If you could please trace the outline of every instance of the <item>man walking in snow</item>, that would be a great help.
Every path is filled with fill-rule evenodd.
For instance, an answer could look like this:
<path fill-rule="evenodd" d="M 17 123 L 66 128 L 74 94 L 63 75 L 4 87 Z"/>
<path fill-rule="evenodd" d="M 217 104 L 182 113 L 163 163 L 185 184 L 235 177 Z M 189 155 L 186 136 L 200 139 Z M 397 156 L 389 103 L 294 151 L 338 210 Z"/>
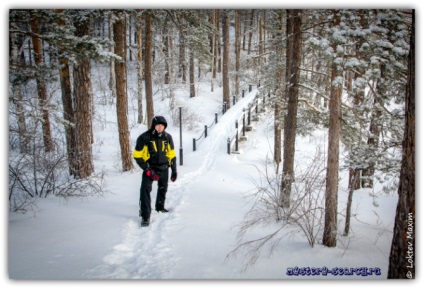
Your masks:
<path fill-rule="evenodd" d="M 167 122 L 165 118 L 161 116 L 155 116 L 152 120 L 151 128 L 139 136 L 137 140 L 133 156 L 139 166 L 143 169 L 142 180 L 140 191 L 140 217 L 142 217 L 141 226 L 148 226 L 150 222 L 151 206 L 151 199 L 150 195 L 152 188 L 153 181 L 158 181 L 158 188 L 155 206 L 155 211 L 164 213 L 169 212 L 165 207 L 165 202 L 168 183 L 169 172 L 168 168 L 171 167 L 171 181 L 173 182 L 177 179 L 176 158 L 172 136 L 166 132 Z"/>

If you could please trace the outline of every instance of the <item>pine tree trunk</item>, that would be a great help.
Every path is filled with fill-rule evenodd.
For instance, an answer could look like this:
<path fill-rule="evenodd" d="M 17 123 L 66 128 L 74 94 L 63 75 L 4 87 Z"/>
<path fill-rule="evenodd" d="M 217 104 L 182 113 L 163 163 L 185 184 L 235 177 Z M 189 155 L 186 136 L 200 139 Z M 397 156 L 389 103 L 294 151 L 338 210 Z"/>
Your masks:
<path fill-rule="evenodd" d="M 92 128 L 91 101 L 92 97 L 91 70 L 90 58 L 84 58 L 79 60 L 78 64 L 74 66 L 73 76 L 74 82 L 74 88 L 75 110 L 76 137 L 77 149 L 77 160 L 76 162 L 77 168 L 76 177 L 83 179 L 91 176 L 94 171 L 91 142 L 92 138 Z M 76 36 L 81 37 L 88 35 L 90 19 L 86 19 L 75 23 L 76 32 Z"/>
<path fill-rule="evenodd" d="M 216 38 L 216 52 L 215 54 L 217 58 L 216 67 L 216 72 L 218 73 L 222 73 L 222 68 L 221 49 L 221 38 L 219 34 Z M 220 10 L 218 9 L 215 10 L 216 14 L 215 15 L 216 31 L 218 31 L 218 35 L 220 30 L 221 32 L 220 25 Z M 215 77 L 216 79 L 216 75 L 215 73 Z M 220 85 L 218 86 L 221 86 L 221 82 Z"/>
<path fill-rule="evenodd" d="M 285 80 L 284 93 L 284 97 L 285 101 L 288 98 L 291 75 L 290 76 L 291 71 L 290 67 L 291 67 L 292 54 L 293 49 L 292 45 L 293 41 L 293 18 L 291 14 L 290 10 L 286 10 L 287 19 L 286 20 L 286 59 Z"/>
<path fill-rule="evenodd" d="M 21 87 L 21 83 L 13 81 L 11 88 L 13 92 L 13 102 L 15 105 L 16 112 L 18 120 L 18 131 L 20 146 L 20 153 L 29 153 L 29 137 L 26 124 L 25 114 L 25 110 L 23 104 L 23 100 Z M 13 64 L 11 66 L 20 67 L 25 67 L 25 60 L 19 55 L 19 51 L 24 44 L 25 46 L 24 39 L 19 35 L 15 33 L 9 33 L 10 41 L 9 45 L 10 53 L 11 60 Z M 11 21 L 10 24 L 12 29 L 18 30 L 16 23 Z M 20 69 L 18 68 L 13 68 L 14 69 Z"/>
<path fill-rule="evenodd" d="M 245 51 L 246 49 L 245 50 L 246 38 L 246 20 L 247 10 L 242 10 L 242 15 L 243 21 L 242 19 L 243 27 L 243 34 L 242 32 L 243 37 L 241 38 L 243 38 L 242 43 L 242 50 Z"/>
<path fill-rule="evenodd" d="M 115 60 L 115 71 L 117 83 L 117 89 L 116 93 L 117 97 L 117 117 L 119 136 L 119 140 L 121 149 L 122 171 L 128 171 L 133 169 L 132 158 L 130 143 L 130 136 L 128 124 L 128 119 L 127 115 L 128 105 L 126 83 L 127 83 L 126 70 L 126 61 L 121 61 Z M 116 54 L 125 60 L 126 48 L 126 30 L 125 28 L 126 18 L 124 13 L 120 13 L 116 16 L 118 18 L 114 24 L 114 40 L 116 47 Z"/>
<path fill-rule="evenodd" d="M 277 78 L 278 88 L 275 93 L 277 98 L 274 109 L 274 162 L 279 165 L 281 161 L 281 153 L 282 149 L 281 145 L 282 127 L 282 116 L 281 118 L 282 111 L 281 106 L 282 108 L 283 96 L 284 78 L 284 74 L 282 65 L 279 65 L 280 68 L 278 69 Z M 283 40 L 282 32 L 280 32 L 275 36 L 281 44 L 276 46 L 276 56 L 278 54 L 279 62 L 283 62 L 284 52 L 283 47 L 282 42 L 283 44 Z M 283 9 L 278 11 L 279 16 L 279 20 L 281 24 L 278 30 L 283 31 Z"/>
<path fill-rule="evenodd" d="M 144 54 L 145 60 L 145 92 L 146 96 L 147 116 L 147 126 L 150 130 L 150 124 L 154 116 L 153 95 L 152 71 L 152 37 L 153 39 L 152 32 L 152 17 L 150 14 L 146 14 L 145 19 L 145 49 L 145 56 Z"/>
<path fill-rule="evenodd" d="M 393 279 L 415 279 L 415 261 L 416 257 L 415 240 L 415 142 L 415 12 L 413 9 L 412 14 L 412 24 L 408 68 L 408 74 L 406 90 L 405 117 L 404 137 L 402 147 L 403 152 L 400 179 L 398 193 L 399 197 L 397 206 L 394 226 L 392 243 L 389 261 L 388 278 Z"/>
<path fill-rule="evenodd" d="M 163 52 L 165 57 L 165 67 L 164 84 L 169 84 L 170 82 L 170 67 L 169 62 L 170 58 L 169 49 L 169 37 L 167 34 L 167 29 L 163 29 L 165 30 L 164 33 L 165 34 L 162 38 L 164 43 L 164 48 Z"/>
<path fill-rule="evenodd" d="M 174 67 L 176 67 L 174 65 L 170 65 L 170 71 L 169 69 L 170 77 L 170 83 L 169 87 L 170 103 L 170 108 L 173 109 L 175 108 L 175 86 L 176 80 Z M 173 37 L 170 36 L 169 39 L 169 43 L 170 55 L 173 55 L 173 46 L 174 48 L 173 41 Z"/>
<path fill-rule="evenodd" d="M 360 170 L 356 169 L 349 169 L 349 186 L 348 184 L 349 191 L 347 204 L 346 209 L 346 216 L 345 221 L 344 236 L 348 236 L 349 234 L 350 229 L 351 209 L 353 196 L 354 192 L 357 188 L 356 188 L 358 184 L 356 184 L 360 182 L 359 173 L 360 175 Z"/>
<path fill-rule="evenodd" d="M 39 100 L 39 107 L 42 112 L 42 126 L 44 147 L 46 152 L 53 151 L 53 141 L 51 132 L 49 112 L 49 102 L 47 98 L 47 87 L 44 79 L 40 79 L 42 76 L 36 78 L 38 96 Z M 35 62 L 36 66 L 41 67 L 44 62 L 43 56 L 43 52 L 41 40 L 38 37 L 34 36 L 32 37 L 33 45 Z M 39 20 L 35 12 L 31 10 L 30 14 L 31 20 L 31 28 L 34 33 L 39 34 Z"/>
<path fill-rule="evenodd" d="M 378 104 L 376 100 L 374 100 L 373 110 L 372 113 L 370 127 L 369 129 L 370 135 L 367 141 L 368 148 L 370 152 L 370 156 L 375 154 L 378 147 L 379 140 L 379 136 L 380 130 L 379 132 L 378 122 L 381 115 L 380 107 L 377 106 Z M 362 187 L 367 188 L 372 188 L 374 183 L 373 179 L 375 171 L 375 161 L 371 160 L 368 164 L 367 168 L 363 170 L 362 175 L 364 178 L 362 182 L 363 183 Z M 383 95 L 382 93 L 378 95 Z M 379 97 L 375 95 L 374 97 Z"/>
<path fill-rule="evenodd" d="M 111 95 L 110 104 L 113 104 L 116 98 L 116 86 L 115 65 L 115 60 L 111 57 L 109 64 L 110 62 L 110 67 L 109 88 L 111 92 Z M 109 29 L 108 27 L 109 35 L 109 40 L 113 41 L 113 13 L 110 13 L 109 18 Z M 110 50 L 111 53 L 115 53 L 115 50 L 114 45 L 111 45 Z"/>
<path fill-rule="evenodd" d="M 212 77 L 211 78 L 211 92 L 215 91 L 214 90 L 214 85 L 216 77 L 216 48 L 216 33 L 214 32 L 212 32 L 211 47 L 212 58 L 211 69 L 212 70 L 211 73 Z M 215 10 L 213 10 L 211 18 L 211 26 L 215 26 Z"/>
<path fill-rule="evenodd" d="M 185 35 L 183 30 L 181 29 L 179 29 L 179 45 L 180 43 L 179 50 L 179 77 L 182 78 L 182 83 L 185 84 L 186 82 L 186 69 L 187 71 L 186 64 L 185 53 L 186 49 L 185 40 Z"/>
<path fill-rule="evenodd" d="M 128 31 L 128 50 L 129 61 L 131 62 L 133 61 L 132 56 L 132 52 L 131 48 L 133 40 L 132 39 L 132 28 L 131 17 L 126 16 L 126 26 L 125 30 Z"/>
<path fill-rule="evenodd" d="M 75 123 L 74 111 L 73 106 L 71 82 L 68 60 L 64 58 L 60 58 L 59 63 L 61 64 L 60 73 L 60 79 L 62 96 L 63 112 L 63 117 L 66 122 L 64 125 L 66 138 L 67 148 L 67 152 L 69 165 L 69 169 L 70 175 L 76 175 L 75 171 L 77 170 L 76 157 L 76 137 L 74 125 Z"/>
<path fill-rule="evenodd" d="M 326 178 L 325 209 L 325 219 L 323 241 L 324 246 L 331 247 L 335 247 L 337 243 L 337 212 L 338 190 L 339 149 L 340 131 L 341 99 L 341 94 L 343 85 L 340 83 L 335 83 L 335 79 L 343 76 L 343 71 L 339 70 L 336 63 L 333 63 L 331 77 L 331 81 L 332 85 L 329 104 L 329 112 L 330 116 L 329 123 L 328 146 L 328 154 Z M 340 22 L 340 18 L 335 11 L 334 15 L 336 28 Z M 336 46 L 332 47 L 336 52 Z"/>
<path fill-rule="evenodd" d="M 142 25 L 140 22 L 139 24 L 137 36 L 138 51 L 137 56 L 137 79 L 138 87 L 137 92 L 138 114 L 137 123 L 141 124 L 143 121 L 144 116 L 143 113 L 143 68 L 142 39 L 143 32 L 142 29 Z"/>
<path fill-rule="evenodd" d="M 258 40 L 258 53 L 259 57 L 257 59 L 257 65 L 260 66 L 262 62 L 261 60 L 263 52 L 262 37 L 263 37 L 262 22 L 262 17 L 259 11 L 258 16 L 258 27 L 259 31 Z"/>
<path fill-rule="evenodd" d="M 253 8 L 251 11 L 251 15 L 249 23 L 249 35 L 248 46 L 248 50 L 247 54 L 250 55 L 251 51 L 252 37 L 253 32 L 253 28 L 254 14 L 255 14 Z"/>
<path fill-rule="evenodd" d="M 284 131 L 283 172 L 281 184 L 281 207 L 290 207 L 291 186 L 294 179 L 294 167 L 295 145 L 297 118 L 298 96 L 299 93 L 298 88 L 300 73 L 299 67 L 301 62 L 302 49 L 301 40 L 301 27 L 302 21 L 301 17 L 302 11 L 294 9 L 289 11 L 288 19 L 291 23 L 293 34 L 290 41 L 292 41 L 292 45 L 288 46 L 292 49 L 288 54 L 291 59 L 289 68 L 290 72 L 288 95 L 288 99 L 287 114 L 284 121 Z"/>
<path fill-rule="evenodd" d="M 229 53 L 230 49 L 229 28 L 229 18 L 228 11 L 224 11 L 226 12 L 223 12 L 222 24 L 223 42 L 223 77 L 223 103 L 227 103 L 227 107 L 230 107 L 230 94 L 229 71 Z"/>
<path fill-rule="evenodd" d="M 63 115 L 65 122 L 64 126 L 65 130 L 66 144 L 67 150 L 67 154 L 69 166 L 69 171 L 70 175 L 76 175 L 76 171 L 78 168 L 76 161 L 76 137 L 74 125 L 75 125 L 75 120 L 73 104 L 70 72 L 69 63 L 68 59 L 61 57 L 59 58 L 60 68 L 60 78 L 62 99 L 63 111 Z M 65 25 L 64 20 L 58 20 L 58 25 Z M 63 13 L 63 9 L 57 9 L 56 12 L 59 13 Z M 59 50 L 59 55 L 63 54 L 63 50 Z"/>
<path fill-rule="evenodd" d="M 194 69 L 194 58 L 192 48 L 190 48 L 189 57 L 189 70 L 190 90 L 190 97 L 194 97 L 196 96 L 195 92 Z"/>
<path fill-rule="evenodd" d="M 240 82 L 239 78 L 240 62 L 240 50 L 241 28 L 240 29 L 241 23 L 240 22 L 241 16 L 240 18 L 241 11 L 236 9 L 235 14 L 235 52 L 236 60 L 235 67 L 236 71 L 235 78 L 235 94 L 237 98 L 240 93 Z"/>

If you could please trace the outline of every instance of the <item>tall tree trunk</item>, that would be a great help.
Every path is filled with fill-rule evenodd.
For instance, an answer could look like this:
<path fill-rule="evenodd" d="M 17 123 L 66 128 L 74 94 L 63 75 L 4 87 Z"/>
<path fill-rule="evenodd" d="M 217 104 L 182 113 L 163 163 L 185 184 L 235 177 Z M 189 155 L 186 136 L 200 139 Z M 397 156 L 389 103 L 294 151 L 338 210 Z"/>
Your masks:
<path fill-rule="evenodd" d="M 186 82 L 186 72 L 187 68 L 185 56 L 186 47 L 185 46 L 186 39 L 184 30 L 182 29 L 183 28 L 179 29 L 179 77 L 182 78 L 182 83 L 185 84 Z"/>
<path fill-rule="evenodd" d="M 240 50 L 241 44 L 240 46 L 241 34 L 241 15 L 240 17 L 241 11 L 239 10 L 235 10 L 235 49 L 236 63 L 235 67 L 236 71 L 235 78 L 235 94 L 237 98 L 240 93 L 240 82 L 239 78 L 240 62 Z"/>
<path fill-rule="evenodd" d="M 332 67 L 331 78 L 332 87 L 330 96 L 329 109 L 330 116 L 329 123 L 328 148 L 328 154 L 326 178 L 325 209 L 325 219 L 323 239 L 323 244 L 328 247 L 335 247 L 337 243 L 337 211 L 338 189 L 339 150 L 340 130 L 341 102 L 341 94 L 343 85 L 339 83 L 335 83 L 335 79 L 343 76 L 343 71 L 339 70 L 336 63 L 333 63 Z M 335 11 L 334 14 L 334 25 L 337 27 L 340 23 L 340 18 Z M 336 45 L 332 48 L 336 51 Z"/>
<path fill-rule="evenodd" d="M 132 39 L 132 28 L 131 17 L 127 16 L 126 19 L 126 26 L 125 30 L 128 31 L 128 51 L 129 61 L 131 62 L 133 61 L 132 56 L 132 48 L 131 50 L 133 40 Z M 126 31 L 125 33 L 127 33 Z"/>
<path fill-rule="evenodd" d="M 276 100 L 274 110 L 274 162 L 278 165 L 277 170 L 278 172 L 278 167 L 281 160 L 281 153 L 282 149 L 281 145 L 282 127 L 282 108 L 283 97 L 284 77 L 283 68 L 280 64 L 277 75 L 277 83 L 278 83 L 276 92 Z M 284 55 L 283 44 L 283 37 L 282 32 L 278 32 L 275 36 L 279 43 L 281 43 L 280 45 L 276 45 L 276 55 L 278 55 L 278 62 L 282 63 Z M 283 16 L 284 12 L 281 8 L 278 12 L 279 23 L 281 23 L 278 30 L 283 32 Z"/>
<path fill-rule="evenodd" d="M 261 60 L 263 52 L 262 37 L 263 37 L 262 22 L 262 17 L 260 11 L 258 14 L 258 28 L 259 32 L 258 39 L 258 53 L 259 57 L 257 59 L 257 65 L 260 66 L 262 62 Z"/>
<path fill-rule="evenodd" d="M 70 72 L 69 63 L 68 59 L 63 57 L 59 57 L 60 69 L 60 78 L 62 99 L 63 111 L 63 115 L 65 122 L 64 126 L 65 130 L 67 153 L 69 165 L 69 171 L 70 175 L 76 175 L 76 171 L 78 168 L 76 161 L 76 144 L 77 146 L 76 139 L 75 129 L 74 127 L 75 121 L 73 104 Z M 66 23 L 62 20 L 58 20 L 58 24 L 62 26 Z M 56 12 L 59 13 L 63 13 L 64 9 L 57 9 Z M 58 55 L 62 55 L 64 51 L 60 50 Z"/>
<path fill-rule="evenodd" d="M 251 51 L 252 38 L 253 30 L 254 14 L 255 14 L 254 11 L 256 10 L 252 9 L 251 11 L 251 15 L 249 23 L 249 32 L 248 49 L 248 53 L 246 54 L 250 55 Z"/>
<path fill-rule="evenodd" d="M 218 73 L 222 73 L 222 68 L 221 49 L 221 37 L 218 36 L 216 40 L 216 53 L 217 61 L 216 72 Z M 220 10 L 218 9 L 216 9 L 216 16 L 215 14 L 216 20 L 215 19 L 216 26 L 216 31 L 221 31 L 220 26 Z M 216 79 L 216 75 L 215 73 L 215 77 Z M 221 87 L 221 84 L 220 85 Z"/>
<path fill-rule="evenodd" d="M 162 38 L 164 43 L 164 47 L 163 51 L 165 59 L 165 67 L 164 84 L 169 84 L 170 82 L 170 67 L 169 63 L 170 59 L 169 48 L 169 44 L 170 40 L 168 35 L 168 30 L 166 29 L 164 29 L 164 34 L 165 34 Z"/>
<path fill-rule="evenodd" d="M 71 175 L 76 175 L 75 171 L 77 170 L 76 155 L 76 137 L 74 125 L 75 124 L 71 84 L 69 64 L 67 59 L 63 58 L 59 58 L 59 63 L 61 64 L 60 73 L 60 79 L 62 96 L 63 112 L 63 116 L 65 121 L 64 125 L 67 145 L 67 151 L 69 166 L 69 171 Z"/>
<path fill-rule="evenodd" d="M 145 38 L 146 36 L 145 43 L 145 56 L 144 54 L 145 60 L 145 92 L 146 96 L 147 116 L 147 125 L 149 130 L 150 124 L 154 116 L 153 95 L 152 71 L 152 30 L 152 16 L 148 12 L 145 17 Z"/>
<path fill-rule="evenodd" d="M 360 180 L 361 169 L 357 168 L 349 168 L 349 182 L 348 186 L 349 190 L 348 199 L 346 207 L 346 214 L 344 234 L 346 236 L 348 236 L 350 230 L 350 226 L 351 208 L 352 204 L 353 194 L 355 190 L 360 189 L 361 185 L 361 178 Z M 347 86 L 348 92 L 352 92 L 352 84 L 351 82 L 354 75 L 356 79 L 363 77 L 364 69 L 357 67 L 355 72 L 351 72 L 352 77 L 348 77 Z M 363 89 L 354 94 L 354 107 L 360 107 L 363 103 L 365 96 L 365 89 Z M 361 37 L 357 37 L 357 42 L 355 50 L 356 56 L 359 60 L 365 58 L 364 52 L 360 50 L 365 40 Z M 359 10 L 360 23 L 362 28 L 365 29 L 369 26 L 365 18 L 366 10 Z M 362 145 L 362 135 L 359 135 L 358 140 L 358 145 Z M 351 158 L 355 157 L 351 152 L 349 156 L 354 164 L 354 159 Z"/>
<path fill-rule="evenodd" d="M 302 49 L 301 40 L 301 36 L 302 14 L 301 10 L 288 10 L 288 23 L 290 20 L 293 33 L 291 38 L 292 44 L 290 47 L 291 51 L 287 56 L 291 58 L 290 65 L 290 71 L 288 95 L 288 99 L 287 114 L 284 121 L 284 131 L 283 172 L 281 184 L 281 207 L 290 207 L 291 186 L 294 179 L 294 164 L 295 144 L 297 120 L 298 94 L 298 87 L 300 75 L 299 67 L 301 62 Z"/>
<path fill-rule="evenodd" d="M 374 102 L 369 131 L 370 135 L 367 141 L 368 148 L 370 152 L 370 156 L 375 154 L 378 147 L 380 130 L 379 129 L 378 122 L 381 115 L 380 107 L 378 107 L 378 102 L 374 98 Z M 371 160 L 369 163 L 367 168 L 363 170 L 362 175 L 363 179 L 362 180 L 362 187 L 367 188 L 372 188 L 374 181 L 373 181 L 375 170 L 375 161 Z M 378 97 L 376 94 L 374 97 Z M 381 95 L 383 94 L 378 94 Z"/>
<path fill-rule="evenodd" d="M 264 54 L 263 58 L 263 62 L 265 63 L 267 62 L 266 49 L 267 30 L 266 28 L 267 18 L 267 10 L 263 10 L 262 32 L 263 36 L 262 41 L 262 53 Z M 302 58 L 304 58 L 303 56 Z"/>
<path fill-rule="evenodd" d="M 137 94 L 138 112 L 137 123 L 141 124 L 143 121 L 144 116 L 143 113 L 143 69 L 142 38 L 143 33 L 142 26 L 142 20 L 140 19 L 138 23 L 137 42 L 138 47 L 137 60 L 137 81 L 138 85 Z"/>
<path fill-rule="evenodd" d="M 345 221 L 344 236 L 348 236 L 349 234 L 350 229 L 351 209 L 353 197 L 354 192 L 357 186 L 360 181 L 360 170 L 358 169 L 349 169 L 349 180 L 348 189 L 349 187 L 348 200 L 346 206 L 346 216 Z"/>
<path fill-rule="evenodd" d="M 115 60 L 112 57 L 109 62 L 110 64 L 109 88 L 110 92 L 111 90 L 111 95 L 110 104 L 114 103 L 114 102 L 116 98 L 116 86 L 115 65 Z M 113 13 L 109 13 L 109 25 L 108 29 L 109 35 L 109 40 L 113 41 L 113 24 L 114 18 Z M 109 48 L 111 53 L 115 53 L 115 49 L 113 45 Z"/>
<path fill-rule="evenodd" d="M 75 116 L 77 148 L 77 169 L 76 176 L 83 179 L 91 176 L 94 171 L 91 142 L 92 138 L 92 118 L 91 101 L 92 97 L 91 72 L 90 58 L 84 58 L 79 60 L 78 64 L 74 66 L 73 72 L 74 84 Z M 88 35 L 90 19 L 85 19 L 75 23 L 76 32 L 76 36 L 81 37 Z"/>
<path fill-rule="evenodd" d="M 291 68 L 290 70 L 291 65 L 293 49 L 293 19 L 292 15 L 291 10 L 286 10 L 286 18 L 287 16 L 286 23 L 286 63 L 285 76 L 284 97 L 285 101 L 288 97 L 291 78 Z"/>
<path fill-rule="evenodd" d="M 29 144 L 30 140 L 27 129 L 25 115 L 25 111 L 24 107 L 21 87 L 21 83 L 13 81 L 11 88 L 13 92 L 13 102 L 15 105 L 16 112 L 18 120 L 18 131 L 20 146 L 20 153 L 29 153 Z M 17 67 L 25 67 L 25 60 L 18 54 L 24 44 L 25 45 L 23 37 L 16 33 L 9 33 L 10 41 L 9 45 L 11 62 L 9 65 L 10 69 L 17 70 Z M 10 21 L 11 29 L 18 30 L 18 25 L 14 22 Z"/>
<path fill-rule="evenodd" d="M 175 84 L 175 78 L 174 65 L 169 65 L 169 76 L 170 84 L 172 84 L 168 86 L 170 102 L 170 108 L 171 110 L 175 108 Z M 169 36 L 169 54 L 172 55 L 173 55 L 173 37 Z"/>
<path fill-rule="evenodd" d="M 195 92 L 194 71 L 194 57 L 193 53 L 192 48 L 190 48 L 189 55 L 189 70 L 190 90 L 190 97 L 194 97 L 196 96 Z"/>
<path fill-rule="evenodd" d="M 214 32 L 212 32 L 211 45 L 211 52 L 213 56 L 212 58 L 211 69 L 212 69 L 211 74 L 212 74 L 211 81 L 211 92 L 215 91 L 214 90 L 214 85 L 216 77 L 216 57 L 217 59 L 216 50 L 217 52 L 216 43 L 216 33 Z M 215 10 L 213 10 L 211 18 L 211 26 L 215 26 Z"/>
<path fill-rule="evenodd" d="M 394 226 L 392 243 L 389 261 L 388 278 L 393 279 L 415 279 L 415 260 L 416 256 L 415 241 L 415 147 L 415 12 L 413 9 L 412 14 L 412 24 L 410 46 L 408 66 L 408 74 L 406 90 L 405 117 L 404 137 L 402 147 L 403 152 L 400 179 L 398 193 L 399 197 L 397 206 Z"/>
<path fill-rule="evenodd" d="M 246 49 L 245 50 L 246 36 L 246 22 L 247 10 L 242 10 L 242 15 L 243 21 L 242 19 L 243 27 L 243 34 L 242 32 L 243 37 L 241 38 L 243 38 L 242 43 L 242 50 L 245 51 Z"/>
<path fill-rule="evenodd" d="M 224 44 L 223 51 L 223 102 L 226 103 L 228 108 L 230 105 L 230 95 L 229 72 L 229 53 L 230 49 L 229 28 L 229 18 L 228 11 L 224 11 L 223 14 L 222 22 L 223 44 Z"/>
<path fill-rule="evenodd" d="M 127 115 L 128 105 L 126 83 L 127 83 L 126 70 L 126 61 L 121 61 L 115 60 L 115 73 L 117 77 L 117 93 L 116 91 L 117 99 L 116 103 L 117 105 L 117 117 L 119 136 L 119 140 L 121 149 L 122 171 L 128 171 L 133 169 L 130 141 L 130 134 L 128 124 L 128 119 Z M 126 31 L 125 27 L 126 19 L 125 13 L 119 12 L 116 18 L 118 18 L 114 24 L 114 40 L 116 47 L 116 54 L 125 60 L 126 48 Z"/>
<path fill-rule="evenodd" d="M 46 83 L 42 76 L 36 77 L 36 79 L 40 110 L 42 111 L 42 126 L 44 147 L 46 152 L 53 151 L 53 141 L 51 132 L 49 112 L 49 102 L 47 98 L 47 88 Z M 35 63 L 38 68 L 41 68 L 44 62 L 43 56 L 43 52 L 41 40 L 38 37 L 34 36 L 32 38 L 33 44 Z M 39 20 L 37 15 L 35 11 L 31 11 L 30 14 L 31 22 L 31 28 L 34 34 L 39 34 Z M 40 71 L 41 75 L 43 73 Z"/>

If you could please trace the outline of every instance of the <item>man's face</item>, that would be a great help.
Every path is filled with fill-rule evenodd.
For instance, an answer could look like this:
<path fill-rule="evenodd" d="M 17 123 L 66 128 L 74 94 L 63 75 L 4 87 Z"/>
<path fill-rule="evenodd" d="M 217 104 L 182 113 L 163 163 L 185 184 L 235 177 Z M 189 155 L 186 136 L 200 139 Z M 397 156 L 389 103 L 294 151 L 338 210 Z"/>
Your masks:
<path fill-rule="evenodd" d="M 162 133 L 164 131 L 165 127 L 163 124 L 157 124 L 156 126 L 155 124 L 155 129 L 158 133 Z"/>

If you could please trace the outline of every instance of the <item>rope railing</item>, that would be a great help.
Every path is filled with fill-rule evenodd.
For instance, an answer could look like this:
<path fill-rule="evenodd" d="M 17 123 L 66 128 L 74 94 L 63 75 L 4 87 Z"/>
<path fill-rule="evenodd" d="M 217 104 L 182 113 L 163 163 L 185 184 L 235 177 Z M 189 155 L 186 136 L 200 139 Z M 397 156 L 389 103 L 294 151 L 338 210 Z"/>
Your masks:
<path fill-rule="evenodd" d="M 212 127 L 214 125 L 218 123 L 218 116 L 221 116 L 226 113 L 227 110 L 231 108 L 232 107 L 228 107 L 228 103 L 224 102 L 223 104 L 221 113 L 215 113 L 215 118 L 210 126 L 206 125 L 205 125 L 202 133 L 197 139 L 195 138 L 192 139 L 193 147 L 193 151 L 196 151 L 197 147 L 197 143 L 203 139 L 208 137 L 208 129 Z M 240 98 L 235 95 L 232 100 L 232 106 L 234 106 Z M 249 94 L 251 92 L 253 88 L 253 84 L 246 84 L 248 87 Z M 245 89 L 243 89 L 241 93 L 237 96 L 241 96 L 242 99 L 245 95 Z M 260 81 L 259 79 L 258 88 L 260 87 Z"/>
<path fill-rule="evenodd" d="M 204 135 L 204 138 L 207 138 L 208 134 L 208 129 L 212 127 L 214 125 L 218 123 L 218 113 L 215 113 L 215 118 L 211 125 L 204 125 L 204 129 L 202 133 L 198 139 L 194 138 L 193 139 L 193 151 L 196 151 L 196 142 L 201 140 L 203 137 Z"/>
<path fill-rule="evenodd" d="M 263 110 L 266 105 L 266 98 L 268 98 L 270 102 L 271 97 L 271 92 L 266 93 L 268 94 L 260 97 L 257 96 L 254 100 L 249 103 L 246 108 L 243 109 L 243 113 L 239 119 L 235 123 L 235 131 L 233 135 L 227 139 L 227 153 L 231 155 L 231 149 L 234 144 L 234 149 L 233 153 L 239 153 L 239 141 L 247 139 L 246 135 L 246 131 L 252 130 L 251 122 L 252 120 L 252 113 L 254 116 L 254 120 L 258 120 L 259 115 L 260 111 L 259 110 L 261 104 Z M 240 126 L 239 123 L 243 123 Z"/>

